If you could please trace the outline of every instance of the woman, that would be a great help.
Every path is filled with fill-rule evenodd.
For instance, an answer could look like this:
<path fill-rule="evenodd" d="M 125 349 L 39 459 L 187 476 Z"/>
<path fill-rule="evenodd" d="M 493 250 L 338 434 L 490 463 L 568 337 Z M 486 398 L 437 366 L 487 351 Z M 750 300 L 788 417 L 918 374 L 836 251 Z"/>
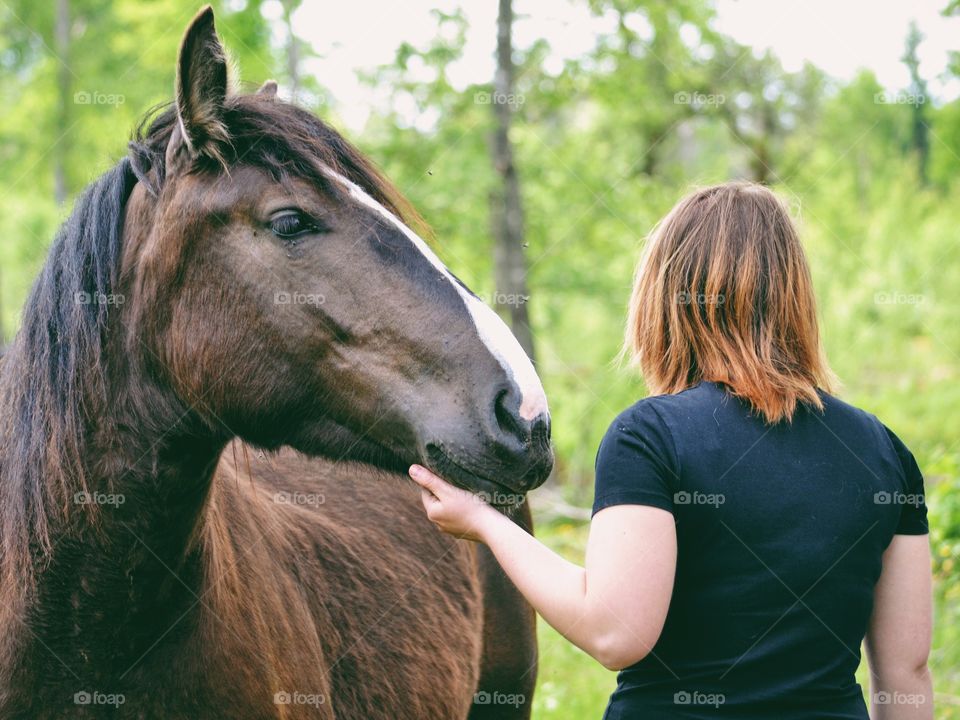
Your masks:
<path fill-rule="evenodd" d="M 875 718 L 932 718 L 932 688 L 927 663 L 931 632 L 931 580 L 923 479 L 904 443 L 874 417 L 829 395 L 833 378 L 821 350 L 808 264 L 786 208 L 771 191 L 754 184 L 729 183 L 697 191 L 681 201 L 654 231 L 639 267 L 629 310 L 627 341 L 653 394 L 617 416 L 601 444 L 596 461 L 596 490 L 585 567 L 568 563 L 501 514 L 418 466 L 411 467 L 430 519 L 448 533 L 486 543 L 520 591 L 547 622 L 606 667 L 621 671 L 604 718 L 868 718 L 862 692 L 854 677 L 865 637 Z"/>

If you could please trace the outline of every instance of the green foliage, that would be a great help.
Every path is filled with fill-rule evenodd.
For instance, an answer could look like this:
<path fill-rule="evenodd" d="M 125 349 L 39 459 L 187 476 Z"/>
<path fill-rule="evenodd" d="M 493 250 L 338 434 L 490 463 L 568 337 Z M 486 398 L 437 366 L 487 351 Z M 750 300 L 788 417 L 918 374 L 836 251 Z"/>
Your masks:
<path fill-rule="evenodd" d="M 942 455 L 931 461 L 927 469 L 928 475 L 936 480 L 928 490 L 929 501 L 933 509 L 931 516 L 931 541 L 935 550 L 934 565 L 937 576 L 942 582 L 942 588 L 945 599 L 960 602 L 960 584 L 952 583 L 952 579 L 960 569 L 960 487 L 960 455 L 954 454 Z"/>

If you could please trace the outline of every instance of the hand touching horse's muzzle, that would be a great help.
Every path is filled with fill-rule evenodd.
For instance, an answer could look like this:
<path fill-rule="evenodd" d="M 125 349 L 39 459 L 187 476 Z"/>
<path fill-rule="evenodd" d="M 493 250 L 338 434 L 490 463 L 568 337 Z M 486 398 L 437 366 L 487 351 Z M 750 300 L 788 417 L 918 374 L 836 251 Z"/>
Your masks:
<path fill-rule="evenodd" d="M 553 456 L 550 441 L 550 417 L 544 401 L 535 398 L 534 405 L 538 413 L 528 418 L 531 399 L 523 394 L 514 382 L 499 388 L 488 403 L 477 402 L 476 408 L 488 408 L 481 420 L 457 431 L 455 423 L 444 423 L 424 447 L 424 464 L 457 486 L 478 493 L 493 505 L 512 506 L 522 503 L 525 493 L 540 486 L 548 477 L 553 465 Z"/>

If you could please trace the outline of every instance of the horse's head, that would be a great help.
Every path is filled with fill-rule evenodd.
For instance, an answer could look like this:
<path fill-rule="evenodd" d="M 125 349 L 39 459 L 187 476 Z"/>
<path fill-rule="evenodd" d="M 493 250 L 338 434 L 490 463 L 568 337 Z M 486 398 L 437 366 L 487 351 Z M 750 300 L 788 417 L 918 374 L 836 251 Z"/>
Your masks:
<path fill-rule="evenodd" d="M 228 89 L 226 60 L 209 7 L 195 18 L 182 41 L 176 79 L 176 108 L 159 117 L 132 152 L 132 164 L 141 181 L 131 195 L 125 222 L 124 273 L 131 293 L 128 332 L 183 402 L 220 430 L 262 447 L 291 446 L 311 455 L 366 461 L 397 469 L 419 461 L 468 489 L 487 493 L 524 492 L 542 483 L 552 466 L 549 418 L 543 389 L 530 361 L 500 318 L 459 282 L 405 222 L 402 199 L 360 154 L 313 114 L 277 99 L 272 82 L 253 95 L 234 95 Z"/>

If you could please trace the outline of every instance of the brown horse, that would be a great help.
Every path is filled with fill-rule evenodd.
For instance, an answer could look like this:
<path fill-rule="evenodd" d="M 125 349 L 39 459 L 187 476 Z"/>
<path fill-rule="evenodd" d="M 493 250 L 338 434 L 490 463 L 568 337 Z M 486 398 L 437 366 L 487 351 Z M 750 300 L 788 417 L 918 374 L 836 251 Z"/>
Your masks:
<path fill-rule="evenodd" d="M 485 551 L 442 535 L 424 517 L 417 490 L 402 473 L 417 461 L 510 510 L 548 475 L 552 462 L 545 398 L 533 368 L 499 318 L 457 281 L 406 223 L 413 214 L 375 169 L 335 131 L 302 109 L 278 100 L 272 82 L 252 96 L 230 93 L 224 54 L 208 7 L 190 24 L 180 49 L 174 105 L 143 126 L 125 159 L 88 188 L 58 236 L 26 306 L 21 329 L 0 366 L 0 719 L 128 717 L 150 719 L 237 718 L 443 719 L 528 717 L 537 660 L 532 613 Z"/>

